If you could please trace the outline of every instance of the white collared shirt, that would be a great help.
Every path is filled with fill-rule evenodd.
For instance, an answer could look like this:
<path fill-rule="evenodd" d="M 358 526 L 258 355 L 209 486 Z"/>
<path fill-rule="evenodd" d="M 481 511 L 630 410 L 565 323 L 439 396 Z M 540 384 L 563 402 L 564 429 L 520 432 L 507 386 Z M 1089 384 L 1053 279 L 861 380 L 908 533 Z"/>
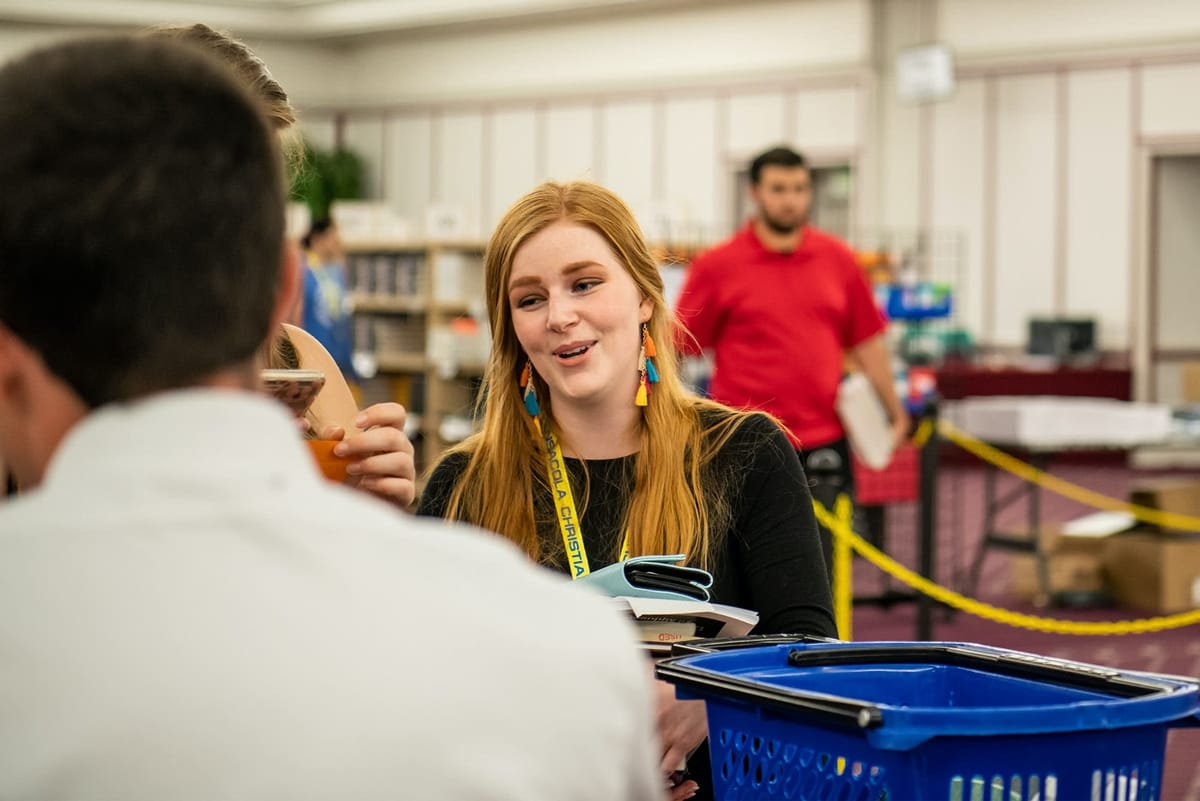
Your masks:
<path fill-rule="evenodd" d="M 0 799 L 153 799 L 157 801 L 236 799 L 659 799 L 647 672 L 626 624 L 603 602 L 533 566 L 499 537 L 412 517 L 319 477 L 289 417 L 270 400 L 234 390 L 187 390 L 100 410 L 76 426 L 61 443 L 41 488 L 0 506 Z"/>

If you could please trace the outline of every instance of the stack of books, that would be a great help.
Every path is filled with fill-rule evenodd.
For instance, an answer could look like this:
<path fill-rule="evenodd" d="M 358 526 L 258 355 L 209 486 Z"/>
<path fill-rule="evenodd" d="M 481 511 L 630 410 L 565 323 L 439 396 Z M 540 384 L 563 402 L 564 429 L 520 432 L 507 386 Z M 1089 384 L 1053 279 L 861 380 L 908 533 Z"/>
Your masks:
<path fill-rule="evenodd" d="M 758 613 L 742 608 L 700 601 L 617 596 L 612 599 L 619 609 L 631 617 L 645 649 L 657 654 L 667 654 L 673 643 L 698 639 L 738 637 L 748 634 L 758 622 Z"/>

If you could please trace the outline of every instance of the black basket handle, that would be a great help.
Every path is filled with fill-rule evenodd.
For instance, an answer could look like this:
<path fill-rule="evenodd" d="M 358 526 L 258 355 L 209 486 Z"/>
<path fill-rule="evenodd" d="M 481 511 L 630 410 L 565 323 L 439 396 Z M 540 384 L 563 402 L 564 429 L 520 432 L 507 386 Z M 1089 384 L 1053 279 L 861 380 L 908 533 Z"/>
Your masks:
<path fill-rule="evenodd" d="M 671 657 L 655 663 L 655 676 L 681 687 L 752 702 L 757 705 L 791 713 L 804 712 L 854 728 L 872 728 L 883 724 L 882 710 L 876 705 L 837 696 L 810 692 L 802 695 L 730 676 L 718 676 L 679 663 L 691 656 L 752 647 L 806 643 L 827 644 L 841 642 L 833 639 L 809 635 L 749 635 L 744 637 L 687 641 L 673 644 Z"/>

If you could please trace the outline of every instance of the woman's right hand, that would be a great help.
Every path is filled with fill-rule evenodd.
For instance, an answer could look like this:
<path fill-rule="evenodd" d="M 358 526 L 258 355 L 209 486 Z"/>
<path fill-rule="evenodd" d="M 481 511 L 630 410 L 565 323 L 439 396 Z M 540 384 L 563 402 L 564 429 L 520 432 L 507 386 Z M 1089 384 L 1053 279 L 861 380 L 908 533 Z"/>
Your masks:
<path fill-rule="evenodd" d="M 354 423 L 360 430 L 348 435 L 344 429 L 335 425 L 326 426 L 318 433 L 320 439 L 342 440 L 334 450 L 337 456 L 351 460 L 347 467 L 351 485 L 369 492 L 404 509 L 411 504 L 415 495 L 415 482 L 416 476 L 413 444 L 403 432 L 406 412 L 403 406 L 395 403 L 379 403 L 371 406 L 361 412 Z"/>
<path fill-rule="evenodd" d="M 669 776 L 679 770 L 691 753 L 702 744 L 707 734 L 707 720 L 705 703 L 701 701 L 681 701 L 676 698 L 674 685 L 656 679 L 654 683 L 657 709 L 656 719 L 658 732 L 663 751 L 660 766 L 664 776 Z M 698 784 L 689 780 L 671 789 L 671 798 L 675 801 L 681 801 L 694 795 L 698 789 Z"/>
<path fill-rule="evenodd" d="M 686 801 L 696 795 L 699 789 L 698 783 L 689 779 L 679 784 L 669 788 L 669 795 L 670 801 Z"/>

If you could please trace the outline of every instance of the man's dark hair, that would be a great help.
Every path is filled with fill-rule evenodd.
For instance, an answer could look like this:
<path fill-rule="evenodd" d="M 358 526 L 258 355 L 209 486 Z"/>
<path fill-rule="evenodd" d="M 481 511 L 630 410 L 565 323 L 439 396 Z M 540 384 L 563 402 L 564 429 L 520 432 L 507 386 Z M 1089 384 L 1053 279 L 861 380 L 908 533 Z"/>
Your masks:
<path fill-rule="evenodd" d="M 311 248 L 313 238 L 322 235 L 335 225 L 330 217 L 321 217 L 312 221 L 309 230 L 300 241 L 304 248 Z"/>
<path fill-rule="evenodd" d="M 278 289 L 284 231 L 284 183 L 276 136 L 257 102 L 226 68 L 191 46 L 152 38 L 114 37 L 83 40 L 35 51 L 0 69 L 0 260 L 0 321 L 40 354 L 49 369 L 91 406 L 193 384 L 218 371 L 250 363 L 267 336 Z"/>
<path fill-rule="evenodd" d="M 763 169 L 769 166 L 776 166 L 788 168 L 808 168 L 807 162 L 801 154 L 787 147 L 777 147 L 766 151 L 757 156 L 750 164 L 749 173 L 751 185 L 759 185 Z"/>

